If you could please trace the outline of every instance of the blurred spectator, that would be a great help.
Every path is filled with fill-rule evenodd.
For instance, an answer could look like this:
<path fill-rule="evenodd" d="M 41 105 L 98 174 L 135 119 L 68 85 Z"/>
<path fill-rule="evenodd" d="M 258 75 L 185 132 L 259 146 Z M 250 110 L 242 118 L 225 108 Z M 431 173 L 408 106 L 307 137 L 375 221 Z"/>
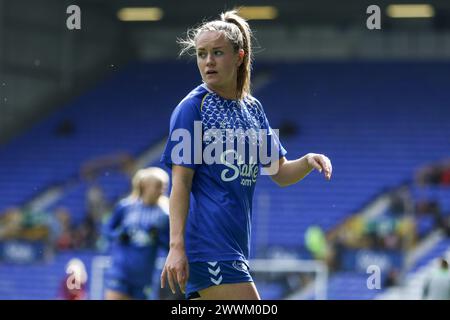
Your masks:
<path fill-rule="evenodd" d="M 434 200 L 421 200 L 416 203 L 416 213 L 419 214 L 439 214 L 441 213 L 441 209 L 438 202 Z"/>
<path fill-rule="evenodd" d="M 0 240 L 4 240 L 17 239 L 20 235 L 22 228 L 22 213 L 18 207 L 12 207 L 7 209 L 5 213 L 0 216 Z"/>
<path fill-rule="evenodd" d="M 305 237 L 305 244 L 308 249 L 313 255 L 314 259 L 321 260 L 325 260 L 327 256 L 328 252 L 328 246 L 327 241 L 324 234 L 322 230 L 319 226 L 311 226 L 306 230 Z"/>
<path fill-rule="evenodd" d="M 411 213 L 415 212 L 414 211 L 414 203 L 412 199 L 410 191 L 409 186 L 403 186 L 391 194 L 391 203 L 390 208 L 391 206 L 391 212 L 397 215 L 401 215 Z"/>
<path fill-rule="evenodd" d="M 414 217 L 410 215 L 408 215 L 399 220 L 399 221 L 397 225 L 397 232 L 401 240 L 401 247 L 403 250 L 407 250 L 411 248 L 415 245 L 417 238 L 416 223 Z"/>
<path fill-rule="evenodd" d="M 76 248 L 95 248 L 97 240 L 99 234 L 98 229 L 99 227 L 91 216 L 87 216 L 76 229 L 74 234 L 73 241 Z"/>
<path fill-rule="evenodd" d="M 43 241 L 47 242 L 50 237 L 50 230 L 48 226 L 48 215 L 46 212 L 36 211 L 29 209 L 25 209 L 22 213 L 22 228 L 20 238 L 24 240 L 35 241 Z"/>
<path fill-rule="evenodd" d="M 362 216 L 356 216 L 348 219 L 339 233 L 340 242 L 352 248 L 364 248 L 369 247 L 370 243 L 369 244 L 369 239 L 366 234 L 367 223 L 365 218 Z"/>
<path fill-rule="evenodd" d="M 386 288 L 387 288 L 399 285 L 399 271 L 395 268 L 393 268 L 389 270 L 389 272 L 384 281 L 383 287 Z"/>
<path fill-rule="evenodd" d="M 330 236 L 330 254 L 334 255 L 337 260 L 339 255 L 338 249 L 340 251 L 346 248 L 349 249 L 364 249 L 387 250 L 398 250 L 411 248 L 414 244 L 416 240 L 416 227 L 414 219 L 411 214 L 399 216 L 388 213 L 368 219 L 362 216 L 356 216 L 349 219 Z"/>
<path fill-rule="evenodd" d="M 318 226 L 311 226 L 306 230 L 305 237 L 305 243 L 306 247 L 310 252 L 314 258 L 314 259 L 323 261 L 327 266 L 330 269 L 334 270 L 336 263 L 336 255 L 334 243 L 329 241 L 326 236 L 322 229 Z"/>
<path fill-rule="evenodd" d="M 387 215 L 383 215 L 372 218 L 368 222 L 367 220 L 365 234 L 367 236 L 369 243 L 369 248 L 380 250 L 392 250 L 399 249 L 400 245 L 400 241 L 399 237 L 397 233 L 397 219 L 391 216 Z"/>
<path fill-rule="evenodd" d="M 71 221 L 71 217 L 70 213 L 67 208 L 63 207 L 58 207 L 51 218 L 50 225 L 52 231 L 51 237 L 51 241 L 54 248 L 59 251 L 66 250 L 74 248 L 74 232 Z"/>
<path fill-rule="evenodd" d="M 0 240 L 17 240 L 40 241 L 47 241 L 49 237 L 50 233 L 47 222 L 47 214 L 43 212 L 34 212 L 30 210 L 22 210 L 16 207 L 13 207 L 8 209 L 0 218 Z"/>
<path fill-rule="evenodd" d="M 450 185 L 450 160 L 446 159 L 439 163 L 425 166 L 419 170 L 416 175 L 416 183 L 421 186 L 428 185 Z"/>
<path fill-rule="evenodd" d="M 86 208 L 87 212 L 85 217 L 77 227 L 73 236 L 74 245 L 78 248 L 96 248 L 99 237 L 99 231 L 106 216 L 110 215 L 110 206 L 104 196 L 102 189 L 97 185 L 93 185 L 88 190 L 86 194 Z"/>
<path fill-rule="evenodd" d="M 443 230 L 446 235 L 450 237 L 450 223 L 449 219 L 442 211 L 440 206 L 438 202 L 434 200 L 421 200 L 416 205 L 416 214 L 421 215 L 428 214 L 434 217 L 435 227 Z"/>
<path fill-rule="evenodd" d="M 425 167 L 418 171 L 416 178 L 416 182 L 419 186 L 432 185 L 438 184 L 440 180 L 441 171 L 439 167 L 434 165 L 430 165 Z"/>
<path fill-rule="evenodd" d="M 441 177 L 441 184 L 445 186 L 450 186 L 450 165 L 449 167 L 443 170 Z"/>
<path fill-rule="evenodd" d="M 442 214 L 436 214 L 435 217 L 435 219 L 437 227 L 443 231 L 447 237 L 450 237 L 450 218 L 449 216 L 445 216 Z"/>
<path fill-rule="evenodd" d="M 66 268 L 66 275 L 61 282 L 59 296 L 60 299 L 67 300 L 85 300 L 87 297 L 87 290 L 86 286 L 88 277 L 84 263 L 80 259 L 74 258 L 67 263 Z"/>
<path fill-rule="evenodd" d="M 450 159 L 446 159 L 448 160 L 443 161 L 440 166 L 440 171 L 439 184 L 445 186 L 449 186 L 450 184 Z"/>
<path fill-rule="evenodd" d="M 395 250 L 400 249 L 400 238 L 396 232 L 394 231 L 392 231 L 387 234 L 382 235 L 383 243 L 383 249 L 391 250 Z"/>
<path fill-rule="evenodd" d="M 427 278 L 424 283 L 423 292 L 423 299 L 432 300 L 450 300 L 450 276 L 448 264 L 447 260 L 444 258 L 440 258 L 438 264 L 437 268 L 433 269 L 430 274 Z"/>
<path fill-rule="evenodd" d="M 101 220 L 104 214 L 109 211 L 108 204 L 106 200 L 103 192 L 100 186 L 96 185 L 92 185 L 88 190 L 86 196 L 86 207 L 89 217 L 90 215 L 95 222 Z"/>

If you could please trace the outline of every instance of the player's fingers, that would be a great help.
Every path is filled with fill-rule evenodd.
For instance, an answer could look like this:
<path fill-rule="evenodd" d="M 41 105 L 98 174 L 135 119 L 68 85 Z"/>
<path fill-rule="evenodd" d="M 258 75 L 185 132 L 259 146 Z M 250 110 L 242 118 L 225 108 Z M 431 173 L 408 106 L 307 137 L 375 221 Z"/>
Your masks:
<path fill-rule="evenodd" d="M 320 172 L 322 172 L 322 168 L 320 164 L 315 157 L 311 158 L 310 163 L 310 164 L 312 167 Z"/>
<path fill-rule="evenodd" d="M 187 262 L 185 266 L 186 278 L 186 283 L 189 278 L 189 265 Z"/>
<path fill-rule="evenodd" d="M 331 175 L 330 167 L 329 165 L 329 161 L 327 157 L 323 155 L 321 155 L 317 157 L 317 160 L 322 168 L 325 176 L 328 179 L 330 179 Z"/>
<path fill-rule="evenodd" d="M 185 287 L 186 279 L 186 275 L 184 270 L 179 270 L 181 271 L 177 272 L 177 281 L 181 291 L 184 293 L 185 293 Z"/>
<path fill-rule="evenodd" d="M 331 177 L 333 169 L 331 161 L 329 158 L 326 158 L 329 168 L 330 176 Z"/>
<path fill-rule="evenodd" d="M 162 271 L 160 279 L 161 279 L 161 288 L 164 288 L 166 283 L 167 277 L 167 268 L 165 265 Z"/>
<path fill-rule="evenodd" d="M 326 177 L 329 181 L 331 179 L 332 173 L 332 165 L 330 159 L 328 157 L 324 156 L 324 158 L 327 168 L 327 172 Z"/>
<path fill-rule="evenodd" d="M 175 283 L 174 278 L 175 278 L 172 271 L 171 271 L 169 267 L 167 278 L 168 278 L 168 280 L 169 286 L 173 294 L 177 293 L 176 292 Z"/>
<path fill-rule="evenodd" d="M 179 273 L 179 282 L 180 288 L 184 294 L 185 292 L 185 288 L 188 280 L 189 274 L 189 265 L 187 262 L 183 264 Z"/>
<path fill-rule="evenodd" d="M 320 155 L 316 157 L 316 159 L 320 166 L 324 172 L 324 173 L 328 173 L 326 172 L 328 171 L 326 161 L 324 156 Z"/>

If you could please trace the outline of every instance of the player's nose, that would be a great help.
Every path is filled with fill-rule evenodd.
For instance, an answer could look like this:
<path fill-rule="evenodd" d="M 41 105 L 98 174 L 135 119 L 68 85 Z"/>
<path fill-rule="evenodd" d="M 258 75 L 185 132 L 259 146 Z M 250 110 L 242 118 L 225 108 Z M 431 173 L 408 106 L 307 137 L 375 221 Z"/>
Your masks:
<path fill-rule="evenodd" d="M 207 56 L 206 65 L 208 66 L 212 66 L 216 63 L 215 62 L 213 55 L 209 54 Z"/>

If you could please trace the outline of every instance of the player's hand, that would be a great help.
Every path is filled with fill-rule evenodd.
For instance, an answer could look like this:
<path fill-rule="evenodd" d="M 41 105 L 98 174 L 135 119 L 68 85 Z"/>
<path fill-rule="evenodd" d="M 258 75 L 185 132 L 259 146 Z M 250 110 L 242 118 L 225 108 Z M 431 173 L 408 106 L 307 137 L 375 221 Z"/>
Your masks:
<path fill-rule="evenodd" d="M 173 294 L 177 293 L 176 292 L 176 282 L 184 294 L 186 285 L 189 275 L 189 269 L 187 257 L 184 249 L 178 248 L 170 248 L 161 276 L 161 288 L 165 288 L 166 278 Z"/>
<path fill-rule="evenodd" d="M 322 154 L 309 153 L 306 157 L 308 162 L 308 165 L 315 169 L 316 169 L 320 172 L 323 172 L 324 175 L 327 180 L 330 180 L 332 175 L 332 166 L 331 162 L 329 158 Z"/>

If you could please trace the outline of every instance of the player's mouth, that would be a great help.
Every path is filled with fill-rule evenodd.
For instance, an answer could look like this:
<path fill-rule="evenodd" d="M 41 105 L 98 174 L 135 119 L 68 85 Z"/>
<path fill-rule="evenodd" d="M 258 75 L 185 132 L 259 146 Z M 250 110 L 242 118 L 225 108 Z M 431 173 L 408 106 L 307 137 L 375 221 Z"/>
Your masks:
<path fill-rule="evenodd" d="M 206 75 L 213 75 L 219 73 L 217 71 L 213 70 L 208 70 L 207 72 L 206 70 Z"/>

